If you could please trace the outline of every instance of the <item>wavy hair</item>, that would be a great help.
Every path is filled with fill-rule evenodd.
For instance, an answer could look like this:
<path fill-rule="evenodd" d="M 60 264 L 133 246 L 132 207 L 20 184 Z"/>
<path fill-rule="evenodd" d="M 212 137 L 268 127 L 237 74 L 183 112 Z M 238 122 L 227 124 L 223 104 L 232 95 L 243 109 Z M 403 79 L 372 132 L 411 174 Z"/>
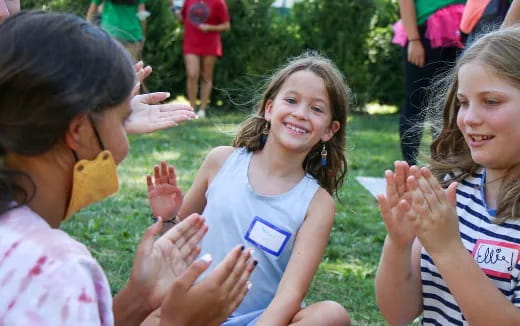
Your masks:
<path fill-rule="evenodd" d="M 342 184 L 347 171 L 347 163 L 345 152 L 347 114 L 349 109 L 349 89 L 343 76 L 332 61 L 314 52 L 309 51 L 291 59 L 268 79 L 263 86 L 263 93 L 256 105 L 255 112 L 248 117 L 242 124 L 233 142 L 233 146 L 246 148 L 250 151 L 260 150 L 264 146 L 261 141 L 263 129 L 270 124 L 265 118 L 265 108 L 268 101 L 274 99 L 289 76 L 298 71 L 310 71 L 322 78 L 325 84 L 332 110 L 332 116 L 331 123 L 335 120 L 340 122 L 340 128 L 326 144 L 328 153 L 326 167 L 321 166 L 321 153 L 322 144 L 318 143 L 313 147 L 306 157 L 303 163 L 303 169 L 317 179 L 318 183 L 331 194 L 335 193 Z"/>
<path fill-rule="evenodd" d="M 470 150 L 464 139 L 462 132 L 457 128 L 457 116 L 460 108 L 457 101 L 458 77 L 458 72 L 463 65 L 473 62 L 481 63 L 492 69 L 496 74 L 516 87 L 520 90 L 520 28 L 516 27 L 492 32 L 483 36 L 465 50 L 450 73 L 437 83 L 436 94 L 441 94 L 433 101 L 434 105 L 430 109 L 430 114 L 437 117 L 434 122 L 440 132 L 431 145 L 431 158 L 430 163 L 432 172 L 445 188 L 452 182 L 463 180 L 474 173 L 481 167 L 472 160 Z M 497 207 L 496 222 L 500 223 L 510 219 L 520 219 L 520 182 L 519 175 L 520 167 L 512 166 L 499 191 Z M 446 175 L 454 171 L 458 171 L 452 178 L 446 179 Z"/>

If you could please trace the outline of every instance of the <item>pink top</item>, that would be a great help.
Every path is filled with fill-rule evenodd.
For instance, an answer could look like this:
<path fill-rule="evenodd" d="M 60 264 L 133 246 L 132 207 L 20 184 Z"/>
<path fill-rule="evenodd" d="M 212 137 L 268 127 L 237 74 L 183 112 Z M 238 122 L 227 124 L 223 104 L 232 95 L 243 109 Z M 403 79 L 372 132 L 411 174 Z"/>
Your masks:
<path fill-rule="evenodd" d="M 431 48 L 446 47 L 458 47 L 462 49 L 463 45 L 460 39 L 460 33 L 459 28 L 464 8 L 464 4 L 454 4 L 441 8 L 429 17 L 426 23 L 426 29 L 425 36 L 430 42 Z M 400 45 L 403 47 L 407 45 L 408 39 L 401 19 L 393 25 L 394 35 L 392 43 Z"/>
<path fill-rule="evenodd" d="M 112 299 L 108 281 L 100 266 L 91 255 L 85 246 L 76 241 L 59 229 L 52 229 L 43 219 L 25 206 L 0 215 L 0 325 L 50 325 L 54 326 L 67 325 L 113 325 Z"/>

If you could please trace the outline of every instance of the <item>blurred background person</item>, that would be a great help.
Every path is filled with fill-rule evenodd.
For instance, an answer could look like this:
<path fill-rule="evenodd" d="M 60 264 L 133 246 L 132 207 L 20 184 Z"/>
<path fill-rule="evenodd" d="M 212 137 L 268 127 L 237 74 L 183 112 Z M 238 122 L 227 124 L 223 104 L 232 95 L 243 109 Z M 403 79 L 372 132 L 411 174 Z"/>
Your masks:
<path fill-rule="evenodd" d="M 88 21 L 93 22 L 100 6 L 102 6 L 101 21 L 101 27 L 121 43 L 130 54 L 135 62 L 140 60 L 145 38 L 146 22 L 146 18 L 150 15 L 145 6 L 145 0 L 92 0 L 87 13 L 86 18 Z"/>
<path fill-rule="evenodd" d="M 183 46 L 183 52 L 187 78 L 186 84 L 188 99 L 192 108 L 197 108 L 197 98 L 200 84 L 200 105 L 196 114 L 201 118 L 205 118 L 207 107 L 211 93 L 213 82 L 213 71 L 217 59 L 223 55 L 222 45 L 220 32 L 228 31 L 230 28 L 230 18 L 225 0 L 186 0 L 183 5 L 180 11 L 175 12 L 177 17 L 184 25 Z"/>

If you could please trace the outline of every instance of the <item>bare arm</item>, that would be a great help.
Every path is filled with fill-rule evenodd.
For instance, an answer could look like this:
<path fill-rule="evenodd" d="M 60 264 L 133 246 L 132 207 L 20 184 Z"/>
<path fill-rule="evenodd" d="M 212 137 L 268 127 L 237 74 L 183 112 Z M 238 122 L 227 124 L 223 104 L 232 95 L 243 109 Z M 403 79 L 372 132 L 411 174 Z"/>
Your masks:
<path fill-rule="evenodd" d="M 398 325 L 411 322 L 422 310 L 422 293 L 420 275 L 420 252 L 421 246 L 413 231 L 413 224 L 407 220 L 407 211 L 402 211 L 398 205 L 411 200 L 411 193 L 407 187 L 406 181 L 411 171 L 418 171 L 417 167 L 409 167 L 405 161 L 395 161 L 395 173 L 389 170 L 385 171 L 386 187 L 386 194 L 377 196 L 382 218 L 385 224 L 387 234 L 376 276 L 376 296 L 378 305 L 385 319 L 392 325 Z"/>
<path fill-rule="evenodd" d="M 204 31 L 207 32 L 221 32 L 228 31 L 230 28 L 230 23 L 229 21 L 224 23 L 215 25 L 203 24 L 200 25 L 199 28 Z"/>
<path fill-rule="evenodd" d="M 422 293 L 420 273 L 420 254 L 421 246 L 417 239 L 414 243 L 412 248 L 398 248 L 387 235 L 376 275 L 376 296 L 377 302 L 382 314 L 390 325 L 401 325 L 408 324 L 422 312 Z"/>
<path fill-rule="evenodd" d="M 421 42 L 420 37 L 417 21 L 416 11 L 415 7 L 414 0 L 400 0 L 399 4 L 400 8 L 400 12 L 404 27 L 409 41 L 408 48 L 408 61 L 413 64 L 420 66 L 424 65 L 425 56 L 424 53 L 424 49 Z"/>
<path fill-rule="evenodd" d="M 146 19 L 142 19 L 144 20 L 140 20 L 141 26 L 142 27 L 142 31 L 143 39 L 145 38 L 146 32 Z M 140 12 L 145 12 L 146 10 L 144 3 L 139 5 L 137 11 Z"/>
<path fill-rule="evenodd" d="M 416 11 L 415 7 L 414 0 L 400 0 L 399 3 L 400 13 L 407 36 L 409 40 L 418 39 L 420 38 L 418 29 Z"/>
<path fill-rule="evenodd" d="M 505 27 L 509 27 L 516 24 L 520 23 L 520 1 L 518 0 L 513 0 L 513 1 L 508 11 L 503 23 L 501 27 L 503 28 Z"/>
<path fill-rule="evenodd" d="M 93 20 L 93 18 L 97 10 L 98 6 L 98 5 L 92 2 L 90 5 L 86 15 L 86 20 L 90 22 L 94 21 Z"/>
<path fill-rule="evenodd" d="M 203 162 L 196 175 L 192 185 L 184 197 L 182 206 L 178 214 L 179 218 L 183 219 L 190 214 L 196 212 L 201 214 L 206 205 L 206 201 L 205 194 L 211 182 L 218 172 L 229 155 L 233 152 L 234 148 L 229 146 L 222 146 L 213 149 L 207 156 L 204 162 Z"/>
<path fill-rule="evenodd" d="M 271 326 L 286 325 L 290 324 L 292 319 L 301 308 L 301 303 L 305 296 L 309 288 L 311 282 L 318 268 L 328 241 L 334 218 L 335 212 L 335 204 L 332 198 L 324 189 L 320 188 L 314 197 L 309 207 L 306 218 L 296 236 L 294 247 L 289 262 L 278 287 L 277 292 L 275 296 L 259 320 L 256 326 Z"/>

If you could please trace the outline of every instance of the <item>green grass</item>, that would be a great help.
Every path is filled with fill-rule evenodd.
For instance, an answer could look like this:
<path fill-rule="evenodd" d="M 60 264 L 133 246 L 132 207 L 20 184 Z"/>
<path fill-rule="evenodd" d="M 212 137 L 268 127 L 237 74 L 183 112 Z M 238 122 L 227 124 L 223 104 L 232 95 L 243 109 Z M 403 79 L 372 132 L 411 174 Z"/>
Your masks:
<path fill-rule="evenodd" d="M 347 129 L 347 155 L 349 163 L 348 177 L 340 192 L 335 223 L 325 256 L 314 280 L 306 301 L 336 300 L 348 309 L 355 325 L 385 325 L 376 305 L 374 295 L 374 278 L 385 234 L 385 228 L 379 216 L 376 200 L 354 180 L 357 175 L 382 177 L 385 169 L 392 168 L 394 160 L 400 159 L 398 128 L 398 117 L 394 115 L 357 115 L 349 118 Z M 215 146 L 230 144 L 237 126 L 244 116 L 240 114 L 216 115 L 210 119 L 190 121 L 177 127 L 151 134 L 131 137 L 131 153 L 119 168 L 120 189 L 117 195 L 81 211 L 64 224 L 63 228 L 88 247 L 103 267 L 115 293 L 125 284 L 131 266 L 135 249 L 143 231 L 150 225 L 148 204 L 146 198 L 145 175 L 151 171 L 153 165 L 163 159 L 175 165 L 181 188 L 186 191 L 189 187 L 195 173 L 208 151 Z"/>

